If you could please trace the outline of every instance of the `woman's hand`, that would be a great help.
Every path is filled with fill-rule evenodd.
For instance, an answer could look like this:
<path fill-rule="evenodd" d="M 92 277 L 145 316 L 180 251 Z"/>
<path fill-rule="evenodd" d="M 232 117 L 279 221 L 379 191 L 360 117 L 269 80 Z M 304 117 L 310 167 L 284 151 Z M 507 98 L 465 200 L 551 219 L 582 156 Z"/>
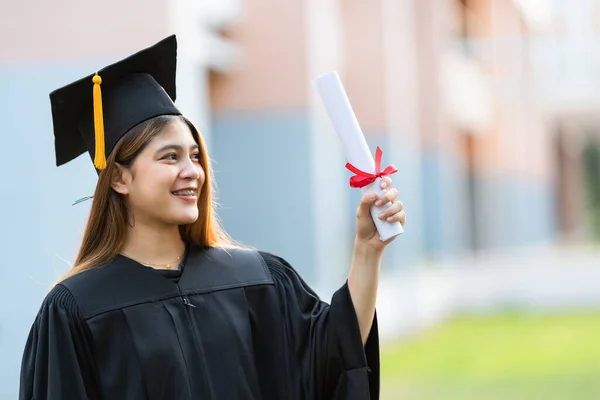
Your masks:
<path fill-rule="evenodd" d="M 393 241 L 395 237 L 382 242 L 370 214 L 370 208 L 374 203 L 378 207 L 388 203 L 393 203 L 379 215 L 377 217 L 382 220 L 390 222 L 400 222 L 403 227 L 406 220 L 406 215 L 403 209 L 403 204 L 397 200 L 398 192 L 396 189 L 391 187 L 392 181 L 389 177 L 383 177 L 380 182 L 380 186 L 384 193 L 379 197 L 377 193 L 363 195 L 357 209 L 356 218 L 356 229 L 355 250 L 359 247 L 371 250 L 375 250 L 375 253 L 381 253 L 387 245 Z"/>
<path fill-rule="evenodd" d="M 402 203 L 397 200 L 398 194 L 397 190 L 391 187 L 391 180 L 388 176 L 381 179 L 381 187 L 384 192 L 379 198 L 376 193 L 363 196 L 357 210 L 356 219 L 356 234 L 353 257 L 348 280 L 348 286 L 359 324 L 363 345 L 365 344 L 371 330 L 375 311 L 381 259 L 385 247 L 395 239 L 393 238 L 382 242 L 370 213 L 370 208 L 374 203 L 378 206 L 390 203 L 392 204 L 377 217 L 390 222 L 399 222 L 404 225 L 406 218 Z"/>

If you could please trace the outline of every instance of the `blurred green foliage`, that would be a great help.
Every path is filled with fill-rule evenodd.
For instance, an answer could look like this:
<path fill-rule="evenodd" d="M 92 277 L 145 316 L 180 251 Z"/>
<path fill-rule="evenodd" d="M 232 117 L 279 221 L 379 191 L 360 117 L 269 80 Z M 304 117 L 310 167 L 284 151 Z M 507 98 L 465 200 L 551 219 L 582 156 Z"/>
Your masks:
<path fill-rule="evenodd" d="M 590 217 L 590 224 L 596 241 L 600 241 L 600 146 L 593 140 L 589 140 L 584 148 L 582 158 L 584 174 L 584 183 L 586 194 L 587 205 Z"/>

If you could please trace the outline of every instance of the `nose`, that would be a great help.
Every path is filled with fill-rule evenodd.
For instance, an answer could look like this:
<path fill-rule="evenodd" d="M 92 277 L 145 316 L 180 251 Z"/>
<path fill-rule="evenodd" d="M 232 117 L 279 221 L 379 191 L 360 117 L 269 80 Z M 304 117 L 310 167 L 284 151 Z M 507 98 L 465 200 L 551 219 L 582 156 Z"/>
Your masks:
<path fill-rule="evenodd" d="M 198 180 L 201 174 L 201 166 L 189 159 L 188 159 L 182 164 L 182 169 L 180 173 L 180 177 L 184 179 L 193 180 Z"/>

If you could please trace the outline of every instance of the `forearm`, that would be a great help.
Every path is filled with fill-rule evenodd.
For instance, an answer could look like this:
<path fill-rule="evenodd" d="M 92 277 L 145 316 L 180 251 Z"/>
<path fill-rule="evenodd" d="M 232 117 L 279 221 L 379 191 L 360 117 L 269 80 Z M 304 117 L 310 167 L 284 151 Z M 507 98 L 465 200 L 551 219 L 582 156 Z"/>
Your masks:
<path fill-rule="evenodd" d="M 363 345 L 365 344 L 371 329 L 374 317 L 382 252 L 370 246 L 355 243 L 353 257 L 350 271 L 348 279 L 348 286 L 359 324 Z"/>

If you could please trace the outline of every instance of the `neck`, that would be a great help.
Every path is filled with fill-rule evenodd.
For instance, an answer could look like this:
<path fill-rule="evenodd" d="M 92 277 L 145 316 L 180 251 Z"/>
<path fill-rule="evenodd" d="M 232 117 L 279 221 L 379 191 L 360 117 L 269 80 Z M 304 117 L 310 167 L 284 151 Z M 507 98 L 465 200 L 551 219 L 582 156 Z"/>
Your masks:
<path fill-rule="evenodd" d="M 172 263 L 185 252 L 185 244 L 182 240 L 177 225 L 156 227 L 146 226 L 142 223 L 137 223 L 133 228 L 129 228 L 125 242 L 121 252 L 122 254 L 143 264 L 164 265 L 168 263 Z"/>

